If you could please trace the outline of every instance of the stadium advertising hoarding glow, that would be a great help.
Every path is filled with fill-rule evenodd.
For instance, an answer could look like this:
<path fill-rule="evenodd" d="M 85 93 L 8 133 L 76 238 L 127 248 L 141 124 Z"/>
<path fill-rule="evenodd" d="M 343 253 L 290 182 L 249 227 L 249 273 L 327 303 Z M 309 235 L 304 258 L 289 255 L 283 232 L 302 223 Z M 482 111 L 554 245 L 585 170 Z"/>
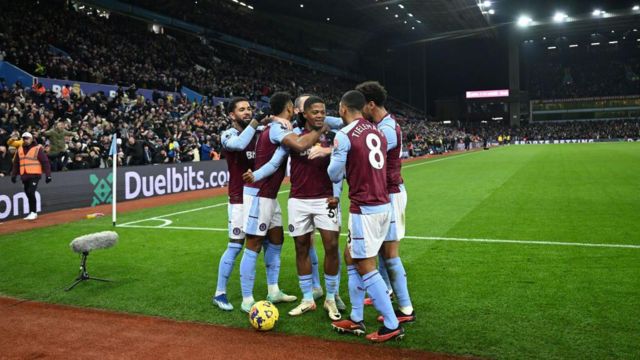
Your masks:
<path fill-rule="evenodd" d="M 509 97 L 509 90 L 507 89 L 502 89 L 500 90 L 487 90 L 467 91 L 466 94 L 466 98 L 468 99 L 481 98 L 490 98 Z"/>
<path fill-rule="evenodd" d="M 229 176 L 226 161 L 222 160 L 190 163 L 134 166 L 121 168 L 118 172 L 118 202 L 184 192 L 215 188 L 226 186 Z M 45 213 L 55 211 L 101 205 L 110 203 L 113 182 L 111 169 L 92 169 L 53 173 L 53 181 L 49 184 L 41 184 L 36 193 L 37 211 Z M 0 177 L 0 221 L 21 218 L 27 214 L 27 199 L 21 185 L 11 183 L 8 177 Z"/>

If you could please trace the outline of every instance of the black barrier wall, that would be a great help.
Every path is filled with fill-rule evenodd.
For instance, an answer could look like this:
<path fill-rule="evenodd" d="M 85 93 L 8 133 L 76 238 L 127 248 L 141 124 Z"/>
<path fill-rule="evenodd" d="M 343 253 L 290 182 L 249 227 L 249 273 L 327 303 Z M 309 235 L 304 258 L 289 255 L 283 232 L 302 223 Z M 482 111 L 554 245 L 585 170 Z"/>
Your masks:
<path fill-rule="evenodd" d="M 222 160 L 168 165 L 152 165 L 129 167 L 121 167 L 117 169 L 117 202 L 226 186 L 229 179 L 226 162 Z M 37 194 L 37 212 L 44 213 L 75 208 L 79 208 L 111 203 L 113 186 L 112 169 L 92 169 L 52 173 L 53 181 L 46 185 L 43 179 L 39 184 Z M 16 184 L 12 184 L 9 177 L 1 177 L 0 182 L 0 221 L 23 217 L 27 215 L 27 199 L 20 181 Z"/>

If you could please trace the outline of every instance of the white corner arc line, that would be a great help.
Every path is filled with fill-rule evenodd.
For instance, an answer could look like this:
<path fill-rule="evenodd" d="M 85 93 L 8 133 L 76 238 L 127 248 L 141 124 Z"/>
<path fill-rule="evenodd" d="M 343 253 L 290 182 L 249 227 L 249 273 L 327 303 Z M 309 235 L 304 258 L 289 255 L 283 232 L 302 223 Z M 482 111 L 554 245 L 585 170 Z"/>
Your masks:
<path fill-rule="evenodd" d="M 165 222 L 157 227 L 161 227 L 160 228 L 168 226 L 172 224 L 172 220 L 157 218 L 153 220 L 157 220 Z"/>
<path fill-rule="evenodd" d="M 421 236 L 405 236 L 405 239 L 417 240 L 440 241 L 466 242 L 487 243 L 513 244 L 528 245 L 542 245 L 580 247 L 614 248 L 640 249 L 640 245 L 628 244 L 612 244 L 590 243 L 582 243 L 562 242 L 546 241 L 524 240 L 492 239 L 472 238 L 468 238 Z M 192 227 L 170 226 L 159 227 L 157 226 L 131 225 L 124 225 L 117 225 L 119 227 L 154 229 L 192 230 L 193 231 L 213 231 L 226 232 L 229 230 L 225 228 Z M 340 235 L 344 238 L 347 234 L 342 232 Z"/>

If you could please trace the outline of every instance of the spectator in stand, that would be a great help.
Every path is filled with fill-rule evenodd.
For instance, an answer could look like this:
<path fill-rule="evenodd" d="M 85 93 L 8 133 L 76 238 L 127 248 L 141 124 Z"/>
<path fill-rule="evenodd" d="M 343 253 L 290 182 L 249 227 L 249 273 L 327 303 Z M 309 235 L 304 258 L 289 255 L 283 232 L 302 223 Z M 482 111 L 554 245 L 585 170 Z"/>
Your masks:
<path fill-rule="evenodd" d="M 60 119 L 56 124 L 55 128 L 44 132 L 44 134 L 49 141 L 49 153 L 48 155 L 52 170 L 54 172 L 63 170 L 66 154 L 66 141 L 65 137 L 77 136 L 77 134 L 65 129 L 67 122 Z"/>
<path fill-rule="evenodd" d="M 129 136 L 128 141 L 124 148 L 124 153 L 126 157 L 126 163 L 128 166 L 141 165 L 145 165 L 145 153 L 144 149 L 145 143 L 143 140 L 138 140 L 133 136 Z"/>
<path fill-rule="evenodd" d="M 13 158 L 11 154 L 9 152 L 7 146 L 3 145 L 0 145 L 0 177 L 3 177 L 8 176 L 11 174 Z"/>

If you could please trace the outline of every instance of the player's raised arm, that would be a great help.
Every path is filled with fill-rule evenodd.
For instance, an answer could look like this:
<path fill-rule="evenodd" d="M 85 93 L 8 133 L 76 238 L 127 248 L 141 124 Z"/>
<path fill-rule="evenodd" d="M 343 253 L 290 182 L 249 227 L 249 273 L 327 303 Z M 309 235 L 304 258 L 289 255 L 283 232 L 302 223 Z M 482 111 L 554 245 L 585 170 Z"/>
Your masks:
<path fill-rule="evenodd" d="M 350 148 L 350 142 L 348 137 L 342 132 L 338 132 L 334 140 L 334 146 L 330 162 L 328 169 L 328 173 L 331 180 L 334 183 L 342 182 L 346 165 L 347 158 L 347 154 Z"/>
<path fill-rule="evenodd" d="M 234 129 L 230 129 L 224 132 L 222 135 L 221 143 L 224 148 L 229 151 L 240 151 L 246 148 L 249 143 L 255 134 L 257 128 L 259 124 L 254 118 L 245 129 L 241 133 Z"/>

